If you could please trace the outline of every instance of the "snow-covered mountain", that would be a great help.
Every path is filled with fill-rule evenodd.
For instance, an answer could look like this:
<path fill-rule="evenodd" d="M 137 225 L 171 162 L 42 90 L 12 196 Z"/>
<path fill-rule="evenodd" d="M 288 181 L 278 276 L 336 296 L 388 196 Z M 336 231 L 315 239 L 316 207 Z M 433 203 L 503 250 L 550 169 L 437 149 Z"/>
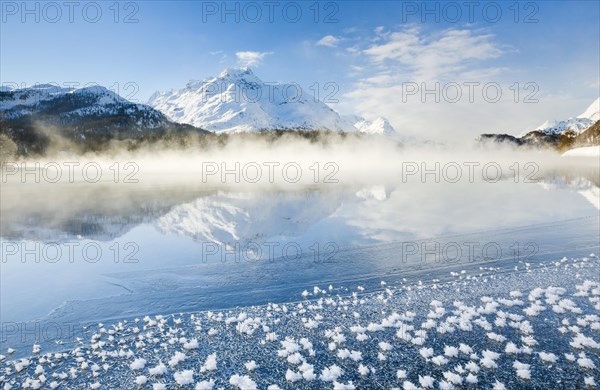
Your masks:
<path fill-rule="evenodd" d="M 600 98 L 598 98 L 581 114 L 575 117 L 564 120 L 548 120 L 533 130 L 550 135 L 556 134 L 557 135 L 562 134 L 569 130 L 578 135 L 593 125 L 597 121 L 600 119 Z M 530 132 L 527 131 L 520 135 L 523 136 Z"/>
<path fill-rule="evenodd" d="M 162 112 L 173 121 L 189 124 L 218 133 L 255 132 L 255 131 L 284 129 L 295 130 L 327 130 L 339 132 L 362 132 L 372 134 L 395 135 L 395 131 L 385 118 L 378 118 L 371 122 L 361 117 L 349 116 L 341 116 L 326 104 L 316 99 L 313 95 L 299 89 L 298 84 L 264 82 L 248 68 L 240 69 L 227 69 L 217 76 L 200 81 L 189 82 L 183 89 L 157 92 L 150 97 L 148 104 Z"/>
<path fill-rule="evenodd" d="M 563 134 L 565 131 L 570 130 L 578 134 L 582 132 L 591 126 L 595 121 L 588 118 L 568 118 L 570 119 L 559 121 L 546 121 L 541 125 L 536 128 L 535 131 L 539 131 L 545 134 Z"/>
<path fill-rule="evenodd" d="M 227 69 L 216 77 L 200 81 L 189 82 L 183 89 L 163 92 L 157 92 L 150 97 L 148 104 L 162 112 L 173 121 L 189 124 L 218 133 L 250 132 L 263 130 L 290 129 L 349 131 L 353 130 L 335 111 L 322 102 L 308 95 L 305 90 L 301 92 L 296 84 L 266 83 L 260 79 L 248 68 Z"/>
<path fill-rule="evenodd" d="M 354 124 L 354 126 L 361 132 L 369 134 L 386 134 L 390 135 L 395 133 L 395 129 L 391 125 L 388 120 L 382 117 L 379 117 L 372 121 L 364 119 Z"/>
<path fill-rule="evenodd" d="M 341 117 L 354 128 L 353 131 L 366 134 L 375 135 L 382 135 L 401 141 L 407 141 L 407 138 L 396 131 L 386 118 L 382 117 L 377 117 L 373 120 L 369 120 L 361 116 L 355 115 L 345 115 Z"/>
<path fill-rule="evenodd" d="M 517 137 L 507 134 L 482 134 L 475 139 L 480 143 L 496 143 L 507 144 L 515 146 L 521 146 L 541 148 L 554 148 L 564 153 L 568 149 L 600 144 L 600 98 L 598 98 L 581 114 L 575 117 L 559 121 L 547 121 L 533 130 L 528 130 L 522 133 Z"/>
<path fill-rule="evenodd" d="M 599 97 L 581 114 L 577 117 L 580 118 L 585 118 L 590 119 L 594 121 L 596 121 L 600 120 L 600 97 Z"/>
<path fill-rule="evenodd" d="M 48 84 L 43 84 L 21 89 L 0 91 L 0 134 L 21 154 L 42 153 L 52 145 L 62 144 L 62 140 L 74 141 L 83 149 L 93 149 L 114 139 L 125 140 L 137 140 L 152 137 L 159 139 L 166 134 L 206 133 L 193 127 L 172 122 L 161 112 L 147 105 L 134 103 L 103 87 L 97 86 L 76 89 L 64 88 Z"/>
<path fill-rule="evenodd" d="M 0 114 L 3 120 L 10 121 L 36 114 L 55 115 L 64 122 L 70 122 L 89 117 L 102 117 L 118 115 L 135 116 L 137 126 L 145 128 L 157 128 L 170 122 L 163 114 L 147 105 L 133 103 L 121 97 L 117 94 L 101 86 L 94 86 L 77 89 L 65 88 L 48 84 L 44 84 L 16 90 L 0 92 Z"/>

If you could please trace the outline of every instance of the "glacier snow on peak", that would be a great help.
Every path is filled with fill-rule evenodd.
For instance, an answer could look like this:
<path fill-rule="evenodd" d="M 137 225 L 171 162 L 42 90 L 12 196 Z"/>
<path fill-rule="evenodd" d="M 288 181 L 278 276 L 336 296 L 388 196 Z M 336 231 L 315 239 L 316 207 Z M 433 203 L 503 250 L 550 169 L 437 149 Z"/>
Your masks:
<path fill-rule="evenodd" d="M 339 132 L 363 132 L 373 134 L 396 134 L 388 121 L 380 117 L 371 123 L 360 117 L 343 117 L 325 103 L 319 100 L 295 83 L 264 82 L 248 68 L 226 69 L 217 76 L 200 81 L 191 81 L 182 89 L 154 93 L 147 103 L 162 112 L 173 121 L 190 124 L 217 133 L 253 132 L 265 130 L 327 130 Z M 360 127 L 355 126 L 360 122 Z"/>

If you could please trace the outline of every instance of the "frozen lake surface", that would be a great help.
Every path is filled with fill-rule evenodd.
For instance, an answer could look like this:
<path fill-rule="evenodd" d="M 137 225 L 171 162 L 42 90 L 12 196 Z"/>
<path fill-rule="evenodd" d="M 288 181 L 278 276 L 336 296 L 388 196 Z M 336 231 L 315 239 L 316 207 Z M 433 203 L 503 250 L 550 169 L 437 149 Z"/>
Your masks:
<path fill-rule="evenodd" d="M 155 389 L 196 388 L 285 389 L 438 388 L 473 387 L 482 388 L 547 388 L 551 382 L 565 388 L 582 388 L 599 382 L 600 285 L 598 275 L 599 259 L 595 256 L 518 266 L 510 272 L 497 268 L 485 267 L 476 272 L 450 273 L 451 279 L 422 282 L 383 282 L 365 288 L 361 282 L 340 286 L 316 286 L 297 294 L 294 302 L 182 314 L 148 316 L 111 323 L 98 323 L 85 328 L 78 339 L 69 342 L 70 351 L 50 353 L 42 344 L 33 345 L 33 357 L 18 359 L 13 356 L 1 356 L 2 382 L 11 386 L 79 388 L 151 387 Z"/>
<path fill-rule="evenodd" d="M 507 179 L 494 183 L 371 184 L 363 186 L 304 187 L 274 191 L 258 191 L 160 186 L 67 185 L 17 186 L 3 188 L 1 291 L 3 373 L 0 380 L 15 385 L 55 382 L 66 388 L 134 386 L 135 380 L 174 388 L 177 381 L 216 387 L 263 388 L 273 384 L 283 388 L 391 388 L 473 386 L 537 387 L 552 377 L 570 389 L 600 378 L 586 366 L 598 365 L 599 222 L 599 187 L 586 178 L 558 176 L 535 183 L 515 183 Z M 201 367 L 211 353 L 217 353 L 217 369 L 202 371 Z M 147 371 L 162 361 L 167 367 L 163 376 Z M 42 350 L 27 362 L 18 360 L 31 355 L 33 343 Z M 168 362 L 179 353 L 187 358 L 170 366 Z"/>

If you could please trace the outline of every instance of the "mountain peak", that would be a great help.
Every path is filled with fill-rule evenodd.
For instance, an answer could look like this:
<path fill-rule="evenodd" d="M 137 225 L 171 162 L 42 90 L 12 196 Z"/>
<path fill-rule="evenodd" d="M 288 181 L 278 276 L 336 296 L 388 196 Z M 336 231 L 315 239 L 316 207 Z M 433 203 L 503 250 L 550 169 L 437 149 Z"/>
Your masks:
<path fill-rule="evenodd" d="M 369 134 L 374 135 L 383 135 L 391 137 L 398 140 L 406 140 L 395 129 L 386 118 L 380 116 L 371 121 L 359 116 L 351 115 L 353 116 L 346 116 L 345 118 L 353 123 L 353 126 L 361 133 Z"/>
<path fill-rule="evenodd" d="M 216 77 L 188 83 L 185 88 L 163 92 L 155 92 L 147 103 L 164 114 L 171 120 L 191 125 L 218 133 L 250 132 L 268 130 L 327 130 L 339 132 L 357 132 L 390 136 L 400 138 L 398 134 L 385 118 L 379 117 L 372 121 L 358 116 L 341 116 L 333 109 L 304 90 L 296 91 L 297 85 L 282 83 L 263 82 L 249 67 L 242 68 L 227 68 Z"/>
<path fill-rule="evenodd" d="M 327 105 L 301 90 L 304 95 L 297 96 L 290 92 L 289 84 L 264 82 L 252 72 L 251 68 L 227 68 L 216 77 L 207 78 L 203 81 L 188 83 L 184 89 L 157 93 L 153 94 L 148 103 L 163 113 L 172 120 L 191 125 L 219 133 L 224 132 L 228 133 L 269 130 L 313 130 L 352 131 L 351 126 L 347 126 L 340 116 Z"/>
<path fill-rule="evenodd" d="M 234 78 L 243 78 L 247 76 L 251 76 L 255 74 L 252 71 L 249 67 L 243 67 L 241 68 L 227 68 L 224 70 L 219 74 L 219 78 L 233 77 Z"/>
<path fill-rule="evenodd" d="M 600 98 L 598 98 L 581 114 L 576 117 L 569 118 L 564 120 L 547 120 L 543 123 L 534 129 L 534 131 L 538 131 L 547 134 L 563 134 L 568 130 L 579 134 L 587 129 L 600 119 Z M 527 129 L 518 136 L 522 137 L 531 132 Z"/>
<path fill-rule="evenodd" d="M 139 139 L 149 134 L 161 136 L 168 133 L 176 133 L 187 134 L 191 132 L 203 133 L 204 131 L 169 121 L 164 114 L 146 105 L 131 102 L 111 90 L 99 85 L 95 85 L 77 89 L 63 88 L 50 84 L 41 84 L 8 92 L 0 91 L 0 116 L 10 129 L 9 137 L 23 153 L 42 153 L 52 146 L 52 140 L 45 134 L 39 135 L 39 127 L 52 128 L 52 132 L 65 139 L 78 141 L 83 149 L 97 145 L 96 140 L 110 140 L 114 139 L 127 140 Z"/>
<path fill-rule="evenodd" d="M 594 121 L 600 120 L 600 97 L 599 97 L 581 114 L 577 117 L 580 118 L 585 118 L 590 119 Z"/>
<path fill-rule="evenodd" d="M 241 68 L 228 68 L 224 70 L 216 77 L 205 80 L 205 82 L 223 84 L 228 84 L 241 86 L 245 86 L 249 84 L 254 85 L 260 85 L 264 84 L 262 80 L 257 76 L 253 73 L 251 69 L 247 67 Z"/>
<path fill-rule="evenodd" d="M 89 86 L 72 90 L 69 92 L 75 95 L 94 95 L 100 97 L 109 97 L 116 101 L 124 101 L 126 100 L 113 91 L 103 86 L 97 85 L 93 85 Z"/>
<path fill-rule="evenodd" d="M 108 88 L 98 85 L 92 85 L 81 88 L 67 88 L 51 84 L 37 84 L 33 86 L 0 93 L 0 111 L 6 120 L 12 120 L 32 115 L 42 114 L 59 118 L 57 124 L 61 120 L 84 120 L 90 117 L 107 117 L 121 115 L 122 112 L 134 116 L 138 113 L 144 113 L 142 119 L 150 124 L 145 123 L 140 127 L 156 127 L 167 119 L 159 112 L 146 105 L 141 105 L 127 100 Z"/>
<path fill-rule="evenodd" d="M 189 80 L 186 84 L 185 89 L 192 90 L 198 90 L 202 88 L 207 84 L 213 83 L 222 84 L 228 83 L 237 84 L 241 81 L 258 83 L 262 82 L 252 71 L 249 67 L 243 67 L 241 68 L 225 68 L 218 76 L 209 77 L 202 80 L 194 79 Z M 166 92 L 157 91 L 150 97 L 149 101 L 152 101 L 156 99 L 158 95 L 165 94 Z M 172 88 L 169 93 L 173 94 L 179 92 Z"/>
<path fill-rule="evenodd" d="M 49 94 L 63 94 L 73 90 L 72 88 L 62 87 L 58 85 L 49 83 L 39 83 L 27 86 L 19 88 L 15 88 L 11 86 L 2 86 L 1 92 L 10 93 L 24 93 Z"/>

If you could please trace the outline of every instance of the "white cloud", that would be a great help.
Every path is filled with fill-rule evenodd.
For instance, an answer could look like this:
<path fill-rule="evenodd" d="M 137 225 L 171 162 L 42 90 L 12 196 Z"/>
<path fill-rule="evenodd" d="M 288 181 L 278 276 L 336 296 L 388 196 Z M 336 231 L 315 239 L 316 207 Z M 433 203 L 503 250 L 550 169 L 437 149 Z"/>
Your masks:
<path fill-rule="evenodd" d="M 380 41 L 381 40 L 387 37 L 390 33 L 389 30 L 387 33 L 385 30 L 384 26 L 377 26 L 373 31 L 375 35 L 375 37 L 371 40 L 374 42 Z"/>
<path fill-rule="evenodd" d="M 505 96 L 497 103 L 487 102 L 481 98 L 481 90 L 477 91 L 475 101 L 470 103 L 464 96 L 458 103 L 449 103 L 442 98 L 438 103 L 433 95 L 422 95 L 422 91 L 403 100 L 402 96 L 406 91 L 401 84 L 388 82 L 383 78 L 379 80 L 368 80 L 377 84 L 368 84 L 365 80 L 364 85 L 344 94 L 340 100 L 343 104 L 339 111 L 370 117 L 382 116 L 387 118 L 395 129 L 403 135 L 416 138 L 459 143 L 472 142 L 476 136 L 482 133 L 506 133 L 517 135 L 527 128 L 535 127 L 546 119 L 566 118 L 579 112 L 586 105 L 582 103 L 574 107 L 573 100 L 563 97 L 538 96 L 545 104 L 517 104 L 513 101 L 509 84 L 501 85 Z M 465 88 L 462 94 L 466 94 Z"/>
<path fill-rule="evenodd" d="M 320 39 L 316 44 L 320 46 L 333 47 L 337 47 L 338 45 L 341 41 L 341 39 L 336 37 L 332 35 L 327 35 Z"/>
<path fill-rule="evenodd" d="M 385 29 L 384 26 L 378 26 L 373 29 L 375 30 L 373 30 L 376 35 L 383 35 Z"/>
<path fill-rule="evenodd" d="M 490 61 L 500 57 L 506 50 L 497 43 L 494 36 L 481 30 L 451 29 L 428 34 L 418 27 L 410 26 L 401 30 L 388 32 L 382 27 L 374 28 L 372 37 L 363 39 L 369 45 L 362 48 L 356 63 L 364 68 L 359 74 L 351 67 L 351 74 L 358 76 L 352 89 L 344 94 L 343 105 L 340 109 L 365 116 L 383 116 L 389 119 L 393 126 L 403 134 L 419 138 L 443 140 L 471 140 L 478 134 L 495 130 L 520 130 L 518 123 L 532 113 L 531 105 L 515 105 L 507 82 L 502 82 L 502 100 L 496 103 L 489 103 L 482 98 L 481 86 L 475 93 L 474 101 L 468 101 L 468 87 L 463 86 L 460 102 L 436 101 L 435 95 L 425 93 L 440 84 L 440 90 L 450 83 L 477 82 L 501 82 L 506 76 L 507 70 Z M 420 88 L 417 94 L 407 95 L 408 88 L 416 85 Z"/>
<path fill-rule="evenodd" d="M 447 30 L 438 35 L 424 35 L 416 28 L 409 28 L 404 31 L 394 32 L 388 35 L 381 44 L 375 44 L 364 50 L 364 54 L 372 61 L 376 63 L 387 63 L 393 65 L 403 65 L 412 71 L 415 77 L 422 79 L 434 79 L 449 73 L 460 71 L 471 61 L 480 61 L 494 59 L 500 56 L 503 52 L 493 40 L 494 36 L 490 34 L 479 34 L 472 30 L 459 30 L 455 29 Z"/>
<path fill-rule="evenodd" d="M 246 51 L 239 51 L 241 52 L 236 52 L 236 56 L 239 63 L 243 66 L 256 66 L 261 63 L 265 56 L 272 54 L 272 52 L 268 52 Z"/>
<path fill-rule="evenodd" d="M 356 46 L 351 46 L 353 47 L 348 47 L 345 49 L 347 53 L 355 57 L 361 55 L 361 50 L 360 48 Z"/>

